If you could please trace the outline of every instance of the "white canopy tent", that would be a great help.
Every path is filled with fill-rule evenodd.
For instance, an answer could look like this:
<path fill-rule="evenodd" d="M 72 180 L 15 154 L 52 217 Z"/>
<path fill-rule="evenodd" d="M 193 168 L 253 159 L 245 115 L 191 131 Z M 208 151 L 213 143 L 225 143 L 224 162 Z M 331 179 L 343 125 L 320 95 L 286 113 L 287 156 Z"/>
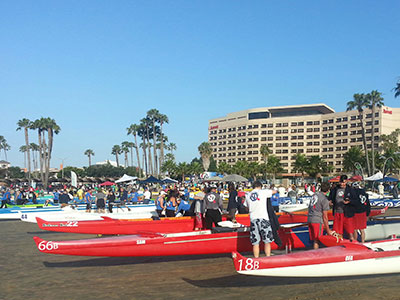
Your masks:
<path fill-rule="evenodd" d="M 371 176 L 364 179 L 366 181 L 376 181 L 382 179 L 383 179 L 383 173 L 380 171 L 377 172 L 377 173 Z"/>
<path fill-rule="evenodd" d="M 130 176 L 126 174 L 124 174 L 121 178 L 115 181 L 115 183 L 120 183 L 124 182 L 133 181 L 137 179 L 137 177 Z"/>

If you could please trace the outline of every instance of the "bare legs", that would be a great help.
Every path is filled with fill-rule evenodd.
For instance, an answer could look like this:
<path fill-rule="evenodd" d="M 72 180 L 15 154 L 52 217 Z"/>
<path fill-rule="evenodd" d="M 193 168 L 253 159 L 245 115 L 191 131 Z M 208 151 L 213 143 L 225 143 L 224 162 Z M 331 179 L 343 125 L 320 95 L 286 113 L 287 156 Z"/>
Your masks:
<path fill-rule="evenodd" d="M 264 249 L 266 256 L 270 256 L 271 254 L 271 243 L 264 243 Z M 260 253 L 260 248 L 258 243 L 257 245 L 253 245 L 253 254 L 255 258 L 258 258 Z"/>

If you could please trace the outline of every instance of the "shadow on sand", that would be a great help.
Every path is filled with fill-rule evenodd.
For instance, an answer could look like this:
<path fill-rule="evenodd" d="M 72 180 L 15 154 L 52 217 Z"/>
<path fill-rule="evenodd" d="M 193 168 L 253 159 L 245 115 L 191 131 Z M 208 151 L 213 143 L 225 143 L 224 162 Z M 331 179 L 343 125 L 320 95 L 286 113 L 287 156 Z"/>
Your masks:
<path fill-rule="evenodd" d="M 191 261 L 205 259 L 213 259 L 217 258 L 230 257 L 230 254 L 211 254 L 213 255 L 179 256 L 172 256 L 138 257 L 113 257 L 95 258 L 62 262 L 49 262 L 47 261 L 43 262 L 45 267 L 54 268 L 75 268 L 97 266 L 101 267 L 106 266 L 130 265 L 143 264 L 153 263 L 174 262 L 178 262 Z"/>
<path fill-rule="evenodd" d="M 327 282 L 338 281 L 345 281 L 361 279 L 374 278 L 377 276 L 375 275 L 353 276 L 339 277 L 319 277 L 315 278 L 305 277 L 275 277 L 253 276 L 249 276 L 237 274 L 238 275 L 233 275 L 209 279 L 203 280 L 194 280 L 186 278 L 181 278 L 186 282 L 194 286 L 202 288 L 208 288 L 213 287 L 217 288 L 246 287 L 273 286 L 293 285 L 304 284 L 315 284 Z M 378 276 L 382 277 L 389 276 L 393 276 L 393 274 L 386 274 Z"/>

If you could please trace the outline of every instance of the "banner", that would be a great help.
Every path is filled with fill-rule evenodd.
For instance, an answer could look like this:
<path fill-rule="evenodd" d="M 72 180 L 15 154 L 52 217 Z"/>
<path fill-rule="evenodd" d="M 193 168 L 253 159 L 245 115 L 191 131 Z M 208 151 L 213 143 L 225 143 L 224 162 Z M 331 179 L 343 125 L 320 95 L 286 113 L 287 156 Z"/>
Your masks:
<path fill-rule="evenodd" d="M 75 172 L 71 171 L 71 184 L 73 187 L 77 187 L 77 174 Z"/>

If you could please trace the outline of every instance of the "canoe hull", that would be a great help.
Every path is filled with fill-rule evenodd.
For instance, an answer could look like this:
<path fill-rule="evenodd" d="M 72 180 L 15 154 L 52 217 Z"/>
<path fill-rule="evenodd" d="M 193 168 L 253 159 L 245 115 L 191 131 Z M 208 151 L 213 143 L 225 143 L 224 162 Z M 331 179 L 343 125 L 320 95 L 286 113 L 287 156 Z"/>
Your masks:
<path fill-rule="evenodd" d="M 160 218 L 160 220 L 144 219 L 127 220 L 121 219 L 117 220 L 113 218 L 108 217 L 98 220 L 87 221 L 71 220 L 57 220 L 53 221 L 49 220 L 44 220 L 40 216 L 36 221 L 41 229 L 50 231 L 74 233 L 89 234 L 115 235 L 120 234 L 133 234 L 143 232 L 168 233 L 181 232 L 189 232 L 194 230 L 195 224 L 195 217 L 190 217 Z M 280 224 L 307 223 L 307 216 L 303 213 L 295 213 L 291 214 L 281 213 L 277 214 Z M 236 215 L 237 222 L 246 226 L 250 226 L 250 220 L 248 214 Z M 374 216 L 385 213 L 386 209 L 371 210 L 371 216 Z M 332 212 L 329 212 L 328 219 L 333 220 Z"/>
<path fill-rule="evenodd" d="M 397 273 L 400 272 L 400 238 L 393 240 L 381 241 L 372 243 L 358 244 L 349 243 L 334 247 L 276 256 L 259 258 L 246 258 L 235 252 L 232 255 L 235 268 L 238 273 L 246 275 L 265 276 L 298 277 L 321 277 L 344 276 L 353 276 L 377 274 Z M 391 249 L 384 249 L 389 244 Z"/>

